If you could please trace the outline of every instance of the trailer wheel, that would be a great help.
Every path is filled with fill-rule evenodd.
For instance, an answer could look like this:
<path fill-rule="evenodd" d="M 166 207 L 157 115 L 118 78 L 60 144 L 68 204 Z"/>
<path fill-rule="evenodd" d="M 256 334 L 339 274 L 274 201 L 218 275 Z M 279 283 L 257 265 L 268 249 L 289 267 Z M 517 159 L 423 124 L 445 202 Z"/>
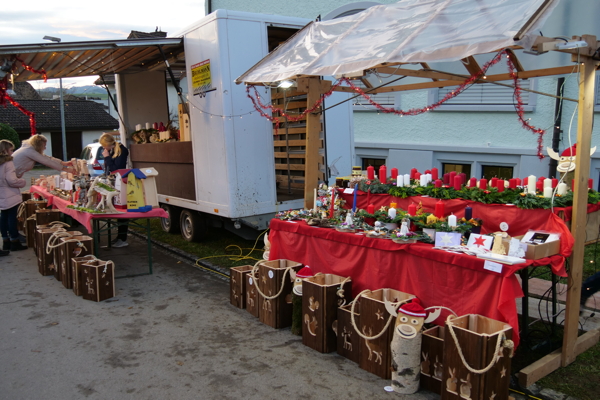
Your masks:
<path fill-rule="evenodd" d="M 180 222 L 181 234 L 184 239 L 189 242 L 196 242 L 202 239 L 207 235 L 207 231 L 208 227 L 206 220 L 201 214 L 195 211 L 185 210 L 181 210 Z"/>
<path fill-rule="evenodd" d="M 161 218 L 161 228 L 166 232 L 171 233 L 175 233 L 175 234 L 180 232 L 180 219 L 181 209 L 175 206 L 164 204 L 159 205 L 167 212 L 169 218 Z"/>

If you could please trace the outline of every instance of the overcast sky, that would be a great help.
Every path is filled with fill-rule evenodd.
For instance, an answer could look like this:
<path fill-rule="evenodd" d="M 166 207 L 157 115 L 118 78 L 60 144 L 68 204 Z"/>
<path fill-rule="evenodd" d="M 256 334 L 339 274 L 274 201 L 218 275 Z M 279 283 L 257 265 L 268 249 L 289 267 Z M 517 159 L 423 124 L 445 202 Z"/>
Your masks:
<path fill-rule="evenodd" d="M 79 2 L 71 0 L 55 0 L 51 1 L 31 0 L 19 1 L 3 1 L 0 10 L 0 45 L 42 43 L 45 35 L 61 38 L 63 42 L 115 39 L 126 39 L 131 30 L 153 32 L 158 27 L 170 36 L 205 16 L 204 0 L 180 0 L 176 2 L 164 2 L 154 1 L 150 2 L 126 0 L 105 0 L 101 2 Z M 87 78 L 71 79 L 63 79 L 63 86 L 70 87 L 75 84 L 80 85 L 92 84 L 97 76 Z M 58 80 L 51 80 L 49 86 L 58 86 Z M 43 85 L 31 82 L 37 88 Z"/>

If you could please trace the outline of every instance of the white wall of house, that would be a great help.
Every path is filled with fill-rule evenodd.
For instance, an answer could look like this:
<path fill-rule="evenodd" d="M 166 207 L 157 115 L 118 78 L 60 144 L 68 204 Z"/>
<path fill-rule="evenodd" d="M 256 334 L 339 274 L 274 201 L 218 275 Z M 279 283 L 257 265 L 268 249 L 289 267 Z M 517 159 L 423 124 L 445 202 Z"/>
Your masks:
<path fill-rule="evenodd" d="M 541 161 L 536 157 L 537 137 L 529 131 L 524 129 L 510 105 L 496 108 L 504 111 L 477 111 L 485 108 L 481 106 L 458 106 L 452 111 L 435 111 L 416 116 L 401 117 L 379 113 L 375 110 L 367 111 L 361 106 L 354 106 L 354 128 L 356 152 L 355 165 L 361 165 L 363 158 L 385 159 L 388 167 L 396 167 L 406 173 L 414 166 L 422 170 L 434 167 L 441 168 L 443 163 L 459 163 L 470 164 L 472 175 L 480 178 L 483 165 L 513 166 L 514 177 L 523 177 L 531 174 L 548 176 L 548 158 Z M 373 2 L 351 2 L 340 0 L 320 1 L 308 0 L 304 2 L 267 0 L 213 0 L 212 10 L 220 8 L 261 13 L 279 13 L 287 15 L 314 19 L 319 15 L 332 18 L 354 8 L 368 7 Z M 600 13 L 600 3 L 596 0 L 562 0 L 547 21 L 541 31 L 546 37 L 564 36 L 569 38 L 573 35 L 594 34 L 600 37 L 600 26 L 595 19 Z M 549 96 L 528 94 L 530 103 L 526 116 L 534 126 L 547 129 L 543 147 L 551 146 L 554 122 L 555 99 Z M 551 52 L 538 56 L 518 54 L 520 60 L 526 69 L 576 64 L 570 62 L 570 56 Z M 423 108 L 432 103 L 434 89 L 401 93 L 396 96 L 395 109 Z M 576 142 L 577 116 L 574 102 L 564 101 L 560 150 L 569 147 L 569 130 L 572 143 Z M 540 92 L 555 94 L 558 77 L 537 78 L 531 85 Z M 578 99 L 578 74 L 566 75 L 565 96 Z M 592 160 L 591 176 L 598 181 L 600 176 L 600 152 Z M 594 125 L 592 144 L 600 146 L 600 123 Z M 502 61 L 490 70 L 490 74 L 507 72 L 506 64 Z M 476 57 L 482 66 L 491 56 Z M 465 70 L 458 64 L 453 72 L 467 74 Z M 448 65 L 431 66 L 444 70 Z M 383 0 L 378 4 L 387 4 L 396 2 Z M 571 116 L 574 122 L 570 125 Z"/>

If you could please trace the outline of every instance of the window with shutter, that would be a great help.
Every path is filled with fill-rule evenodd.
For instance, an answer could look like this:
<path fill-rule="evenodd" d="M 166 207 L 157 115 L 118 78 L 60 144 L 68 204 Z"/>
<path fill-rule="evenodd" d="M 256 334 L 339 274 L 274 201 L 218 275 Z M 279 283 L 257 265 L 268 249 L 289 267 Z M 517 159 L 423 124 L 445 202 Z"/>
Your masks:
<path fill-rule="evenodd" d="M 399 96 L 400 96 L 399 92 L 391 92 L 387 93 L 372 94 L 366 93 L 374 102 L 387 108 L 399 108 Z M 360 95 L 352 100 L 353 104 L 353 111 L 376 111 L 377 107 L 373 105 L 365 98 Z M 366 91 L 368 90 L 365 84 L 360 80 L 353 80 L 354 85 L 361 88 Z M 378 82 L 377 86 L 381 84 Z"/>
<path fill-rule="evenodd" d="M 490 83 L 473 85 L 457 96 L 447 101 L 435 110 L 440 111 L 514 111 L 514 106 L 517 102 L 514 98 L 514 89 L 511 87 L 502 86 Z M 522 89 L 521 95 L 524 105 L 524 111 L 534 111 L 537 98 L 535 93 L 528 92 L 526 89 L 535 90 L 537 85 L 534 79 L 519 81 Z M 442 99 L 450 92 L 457 89 L 457 86 L 429 90 L 429 100 L 430 104 L 438 102 Z"/>

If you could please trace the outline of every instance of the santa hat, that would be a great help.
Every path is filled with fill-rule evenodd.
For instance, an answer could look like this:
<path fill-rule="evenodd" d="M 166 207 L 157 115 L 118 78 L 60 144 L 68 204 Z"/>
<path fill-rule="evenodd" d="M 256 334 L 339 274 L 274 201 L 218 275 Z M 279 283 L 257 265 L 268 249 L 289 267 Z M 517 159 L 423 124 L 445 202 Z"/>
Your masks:
<path fill-rule="evenodd" d="M 561 157 L 567 157 L 576 156 L 576 145 L 578 144 L 575 144 L 571 147 L 566 149 L 562 152 Z"/>
<path fill-rule="evenodd" d="M 296 275 L 297 278 L 302 278 L 302 279 L 314 276 L 314 274 L 309 266 L 305 266 L 305 267 L 299 270 Z"/>
<path fill-rule="evenodd" d="M 409 315 L 417 317 L 426 317 L 426 313 L 423 307 L 422 307 L 418 298 L 413 298 L 411 302 L 406 304 L 403 304 L 398 310 L 398 311 L 403 313 Z"/>

